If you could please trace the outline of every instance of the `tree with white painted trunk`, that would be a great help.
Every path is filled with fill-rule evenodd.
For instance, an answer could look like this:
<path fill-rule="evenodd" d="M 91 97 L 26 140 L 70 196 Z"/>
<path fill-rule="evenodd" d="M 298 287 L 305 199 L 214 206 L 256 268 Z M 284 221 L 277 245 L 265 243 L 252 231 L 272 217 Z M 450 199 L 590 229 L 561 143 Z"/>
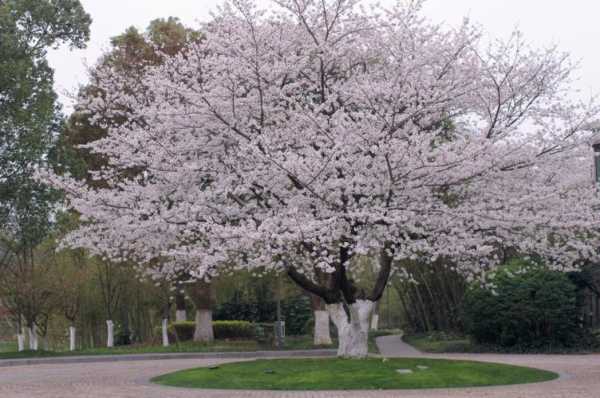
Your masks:
<path fill-rule="evenodd" d="M 34 323 L 29 323 L 28 321 L 27 328 L 27 332 L 29 344 L 29 350 L 36 351 L 38 350 L 39 346 L 39 338 L 37 330 L 37 325 Z"/>
<path fill-rule="evenodd" d="M 313 344 L 317 346 L 324 345 L 331 345 L 332 343 L 330 328 L 330 316 L 325 304 L 321 298 L 311 294 L 311 304 L 313 312 L 314 320 L 313 340 Z"/>
<path fill-rule="evenodd" d="M 277 11 L 260 11 L 251 0 L 237 0 L 222 8 L 205 29 L 205 39 L 130 80 L 105 68 L 96 74 L 102 95 L 89 95 L 80 102 L 107 131 L 107 137 L 86 146 L 109 159 L 112 167 L 97 174 L 108 186 L 92 190 L 69 178 L 46 175 L 53 184 L 66 190 L 70 205 L 86 218 L 87 223 L 69 237 L 70 244 L 93 247 L 116 258 L 133 251 L 143 264 L 160 255 L 170 259 L 168 274 L 194 263 L 191 272 L 196 280 L 209 280 L 225 267 L 284 270 L 303 289 L 323 299 L 340 336 L 338 355 L 345 357 L 365 357 L 370 317 L 398 261 L 410 259 L 434 264 L 439 257 L 451 258 L 456 269 L 470 278 L 479 278 L 499 263 L 499 253 L 506 247 L 545 258 L 549 267 L 569 271 L 583 258 L 595 259 L 599 241 L 596 187 L 592 183 L 588 123 L 600 115 L 597 104 L 568 102 L 572 67 L 567 56 L 552 48 L 540 50 L 528 47 L 518 31 L 507 40 L 484 45 L 479 31 L 467 21 L 455 29 L 429 23 L 420 13 L 420 0 L 388 9 L 362 9 L 358 0 L 277 0 Z M 361 256 L 377 257 L 376 277 L 371 286 L 360 285 L 357 264 Z M 123 181 L 120 170 L 143 168 L 145 174 Z M 331 275 L 327 282 L 318 281 L 318 272 Z M 105 121 L 117 118 L 129 122 L 114 124 Z M 143 99 L 129 93 L 146 92 Z"/>
<path fill-rule="evenodd" d="M 20 330 L 17 334 L 17 348 L 18 352 L 21 352 L 25 350 L 25 336 L 23 332 L 21 331 Z"/>
<path fill-rule="evenodd" d="M 373 312 L 371 317 L 370 328 L 371 330 L 376 331 L 379 329 L 379 311 L 380 303 L 379 301 L 375 303 Z"/>
<path fill-rule="evenodd" d="M 44 344 L 47 330 L 47 322 L 52 312 L 56 310 L 56 300 L 57 292 L 52 280 L 48 275 L 52 275 L 52 268 L 51 263 L 48 259 L 48 254 L 40 245 L 34 249 L 24 248 L 17 242 L 2 241 L 0 236 L 0 245 L 7 248 L 3 257 L 0 249 L 0 296 L 2 304 L 16 321 L 17 327 L 17 343 L 19 348 L 25 348 L 26 342 L 30 350 L 37 350 L 40 346 L 40 336 Z"/>
<path fill-rule="evenodd" d="M 81 303 L 84 293 L 86 277 L 86 273 L 83 264 L 84 253 L 80 251 L 66 251 L 57 254 L 51 257 L 53 265 L 57 270 L 55 274 L 55 283 L 57 307 L 68 322 L 69 350 L 74 352 L 77 348 L 77 321 L 80 314 Z"/>
<path fill-rule="evenodd" d="M 161 331 L 161 335 L 162 343 L 163 347 L 168 347 L 170 344 L 168 330 L 169 321 L 172 303 L 171 296 L 170 298 L 171 289 L 163 285 L 161 290 L 166 291 L 166 294 L 162 301 L 162 312 Z"/>
<path fill-rule="evenodd" d="M 115 327 L 114 320 L 114 316 L 119 306 L 120 299 L 123 292 L 123 287 L 122 278 L 124 277 L 123 272 L 122 265 L 108 260 L 97 261 L 97 274 L 100 290 L 102 300 L 106 317 L 106 346 L 110 348 L 114 347 L 114 331 Z"/>
<path fill-rule="evenodd" d="M 317 346 L 324 345 L 331 345 L 332 343 L 330 328 L 330 316 L 325 301 L 320 297 L 314 294 L 310 294 L 311 303 L 314 319 L 313 344 Z M 317 269 L 315 272 L 315 278 L 321 283 L 330 283 L 330 274 L 321 272 Z"/>
<path fill-rule="evenodd" d="M 212 311 L 216 300 L 214 288 L 210 282 L 200 281 L 193 281 L 186 284 L 186 288 L 191 299 L 195 306 L 195 329 L 193 337 L 193 341 L 200 342 L 212 342 L 214 339 L 214 334 L 212 322 Z"/>

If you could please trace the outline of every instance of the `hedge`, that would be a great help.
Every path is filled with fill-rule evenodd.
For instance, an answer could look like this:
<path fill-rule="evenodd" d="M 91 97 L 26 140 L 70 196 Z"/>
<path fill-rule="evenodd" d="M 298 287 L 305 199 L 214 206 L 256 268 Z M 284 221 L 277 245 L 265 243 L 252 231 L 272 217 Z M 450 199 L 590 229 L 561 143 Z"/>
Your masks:
<path fill-rule="evenodd" d="M 231 320 L 244 319 L 256 324 L 261 323 L 272 323 L 276 321 L 277 307 L 277 302 L 266 300 L 254 302 L 239 302 L 236 300 L 219 304 L 213 313 L 214 320 Z M 297 295 L 299 296 L 289 297 L 281 302 L 282 319 L 285 323 L 286 335 L 304 335 L 312 332 L 309 323 L 313 317 L 310 301 L 307 295 Z"/>
<path fill-rule="evenodd" d="M 252 339 L 256 337 L 256 327 L 253 323 L 245 321 L 233 320 L 231 321 L 213 321 L 213 330 L 215 339 Z M 173 338 L 177 338 L 178 341 L 189 341 L 193 339 L 195 327 L 195 322 L 190 321 L 189 321 L 171 323 L 168 328 L 169 335 Z"/>

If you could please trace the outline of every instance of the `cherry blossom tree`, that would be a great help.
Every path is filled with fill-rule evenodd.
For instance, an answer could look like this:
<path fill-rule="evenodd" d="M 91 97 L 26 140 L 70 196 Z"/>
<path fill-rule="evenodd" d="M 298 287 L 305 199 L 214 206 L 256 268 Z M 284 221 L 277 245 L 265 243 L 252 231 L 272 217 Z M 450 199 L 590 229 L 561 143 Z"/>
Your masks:
<path fill-rule="evenodd" d="M 362 6 L 358 0 L 277 0 L 270 10 L 259 10 L 251 0 L 237 0 L 225 4 L 203 28 L 206 39 L 129 80 L 106 69 L 98 73 L 102 93 L 82 99 L 88 112 L 109 131 L 106 137 L 85 146 L 109 159 L 109 166 L 96 174 L 108 187 L 90 188 L 67 177 L 45 176 L 68 193 L 69 203 L 87 222 L 68 239 L 68 244 L 91 248 L 112 258 L 134 257 L 143 264 L 161 256 L 170 260 L 160 273 L 176 274 L 185 263 L 193 277 L 208 280 L 225 268 L 263 268 L 283 270 L 302 288 L 322 299 L 338 331 L 340 357 L 366 357 L 367 335 L 372 308 L 381 297 L 397 261 L 410 259 L 432 264 L 439 258 L 451 258 L 455 269 L 476 280 L 499 263 L 503 249 L 538 255 L 552 269 L 571 270 L 583 259 L 596 258 L 598 214 L 596 190 L 591 175 L 590 122 L 598 116 L 597 104 L 570 101 L 572 66 L 568 56 L 554 48 L 529 48 L 518 31 L 504 41 L 488 41 L 468 20 L 456 28 L 434 25 L 421 15 L 420 0 L 388 8 Z M 379 259 L 375 284 L 367 288 L 356 281 L 357 258 L 369 255 Z M 119 171 L 135 168 L 144 170 L 143 174 L 123 181 Z M 143 84 L 145 96 L 136 96 L 137 84 Z M 105 121 L 117 118 L 126 122 L 112 125 Z"/>

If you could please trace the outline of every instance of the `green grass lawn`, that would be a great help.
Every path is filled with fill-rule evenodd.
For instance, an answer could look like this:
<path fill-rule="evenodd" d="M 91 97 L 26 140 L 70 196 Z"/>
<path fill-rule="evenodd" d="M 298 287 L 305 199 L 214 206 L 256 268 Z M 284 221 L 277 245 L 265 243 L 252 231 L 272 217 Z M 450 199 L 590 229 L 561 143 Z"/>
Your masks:
<path fill-rule="evenodd" d="M 557 374 L 542 370 L 500 364 L 436 359 L 409 359 L 402 358 L 385 360 L 377 358 L 354 360 L 326 358 L 328 359 L 287 359 L 261 360 L 224 364 L 215 369 L 201 368 L 180 371 L 154 378 L 153 382 L 163 385 L 191 388 L 269 390 L 360 390 L 383 389 L 448 388 L 517 384 L 546 381 L 558 378 Z M 410 369 L 413 373 L 401 374 L 397 369 Z"/>
<path fill-rule="evenodd" d="M 75 351 L 46 351 L 42 350 L 17 352 L 15 343 L 9 342 L 0 342 L 0 359 L 13 359 L 26 358 L 95 355 L 117 355 L 150 353 L 207 352 L 240 352 L 268 350 L 275 350 L 272 344 L 262 344 L 254 340 L 218 340 L 211 344 L 206 344 L 190 342 L 184 342 L 165 347 L 159 345 L 137 344 L 126 346 L 119 346 L 112 348 L 101 347 L 84 349 Z M 287 336 L 283 350 L 335 349 L 337 348 L 337 341 L 334 337 L 332 346 L 313 346 L 313 337 L 309 335 L 303 336 Z M 369 353 L 378 354 L 378 349 L 375 343 L 375 337 L 394 333 L 394 331 L 380 331 L 369 334 Z"/>
<path fill-rule="evenodd" d="M 14 351 L 18 350 L 17 349 L 17 345 L 15 342 L 9 341 L 0 341 L 0 353 Z"/>
<path fill-rule="evenodd" d="M 88 355 L 113 355 L 136 354 L 152 353 L 203 352 L 229 352 L 244 351 L 276 350 L 271 344 L 261 344 L 253 340 L 218 340 L 211 344 L 206 344 L 190 342 L 185 342 L 165 347 L 154 345 L 139 345 L 119 346 L 112 348 L 105 347 L 85 349 L 71 352 L 69 351 L 42 351 L 44 350 L 16 352 L 16 346 L 7 344 L 5 351 L 0 348 L 0 359 L 11 359 L 41 357 L 75 356 Z M 310 349 L 335 348 L 336 344 L 329 346 L 314 346 L 312 336 L 288 336 L 285 340 L 284 350 L 299 350 Z"/>

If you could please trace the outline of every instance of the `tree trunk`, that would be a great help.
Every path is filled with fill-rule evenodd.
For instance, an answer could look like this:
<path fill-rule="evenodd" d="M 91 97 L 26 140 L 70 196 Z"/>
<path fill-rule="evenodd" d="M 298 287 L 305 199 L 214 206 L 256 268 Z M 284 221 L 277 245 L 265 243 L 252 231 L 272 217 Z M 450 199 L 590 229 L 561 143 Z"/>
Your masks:
<path fill-rule="evenodd" d="M 375 313 L 374 313 L 371 320 L 371 330 L 376 331 L 378 330 L 379 316 L 379 314 Z"/>
<path fill-rule="evenodd" d="M 339 346 L 337 356 L 344 358 L 365 358 L 368 354 L 368 341 L 369 319 L 375 303 L 369 300 L 358 300 L 348 306 L 349 314 L 346 313 L 343 304 L 339 303 L 331 304 L 327 305 L 328 312 L 338 331 Z"/>
<path fill-rule="evenodd" d="M 187 286 L 188 292 L 196 308 L 195 319 L 195 329 L 193 341 L 197 342 L 210 342 L 214 341 L 214 336 L 212 324 L 212 309 L 215 299 L 214 289 L 209 282 L 197 281 Z"/>
<path fill-rule="evenodd" d="M 180 287 L 178 286 L 177 285 L 177 290 L 175 294 L 175 299 L 176 309 L 175 318 L 176 322 L 183 322 L 187 320 L 187 314 L 184 294 L 180 291 Z"/>
<path fill-rule="evenodd" d="M 208 309 L 197 309 L 195 319 L 195 329 L 194 334 L 193 341 L 198 342 L 210 342 L 214 341 L 214 336 L 212 324 L 212 310 Z"/>
<path fill-rule="evenodd" d="M 69 329 L 69 350 L 71 351 L 75 351 L 76 349 L 76 329 L 74 326 L 70 326 Z"/>
<path fill-rule="evenodd" d="M 29 349 L 35 351 L 39 350 L 38 349 L 38 343 L 37 328 L 34 323 L 34 325 L 30 326 L 27 328 L 29 336 Z"/>
<path fill-rule="evenodd" d="M 167 318 L 163 318 L 162 323 L 162 341 L 163 347 L 167 347 L 169 346 L 168 329 L 168 320 Z"/>
<path fill-rule="evenodd" d="M 370 329 L 374 331 L 378 331 L 379 321 L 379 302 L 376 302 L 374 306 L 373 313 L 371 319 Z"/>
<path fill-rule="evenodd" d="M 330 319 L 328 311 L 324 310 L 315 310 L 314 313 L 314 345 L 331 345 L 333 344 L 330 333 Z"/>
<path fill-rule="evenodd" d="M 325 307 L 323 300 L 319 297 L 311 294 L 311 304 L 314 316 L 314 331 L 313 335 L 314 339 L 313 341 L 314 345 L 332 345 L 332 340 L 330 334 L 330 323 L 329 314 Z"/>
<path fill-rule="evenodd" d="M 321 281 L 316 282 L 291 266 L 287 266 L 286 270 L 287 274 L 294 282 L 307 291 L 322 298 L 327 304 L 329 314 L 338 331 L 339 344 L 338 349 L 338 356 L 346 358 L 365 358 L 368 354 L 368 340 L 369 322 L 375 303 L 380 300 L 390 277 L 393 258 L 393 247 L 390 241 L 385 243 L 380 252 L 379 259 L 380 266 L 375 283 L 370 293 L 356 286 L 354 282 L 349 278 L 344 265 L 352 258 L 348 245 L 340 245 L 339 262 L 335 265 L 333 273 L 326 284 Z"/>
<path fill-rule="evenodd" d="M 107 327 L 107 347 L 110 348 L 114 347 L 114 324 L 112 320 L 108 320 L 106 321 Z"/>
<path fill-rule="evenodd" d="M 20 352 L 25 350 L 25 335 L 24 335 L 21 330 L 17 335 L 17 339 L 18 351 Z"/>
<path fill-rule="evenodd" d="M 176 310 L 175 319 L 176 317 L 176 322 L 183 322 L 187 321 L 187 313 L 185 309 L 183 310 Z"/>

